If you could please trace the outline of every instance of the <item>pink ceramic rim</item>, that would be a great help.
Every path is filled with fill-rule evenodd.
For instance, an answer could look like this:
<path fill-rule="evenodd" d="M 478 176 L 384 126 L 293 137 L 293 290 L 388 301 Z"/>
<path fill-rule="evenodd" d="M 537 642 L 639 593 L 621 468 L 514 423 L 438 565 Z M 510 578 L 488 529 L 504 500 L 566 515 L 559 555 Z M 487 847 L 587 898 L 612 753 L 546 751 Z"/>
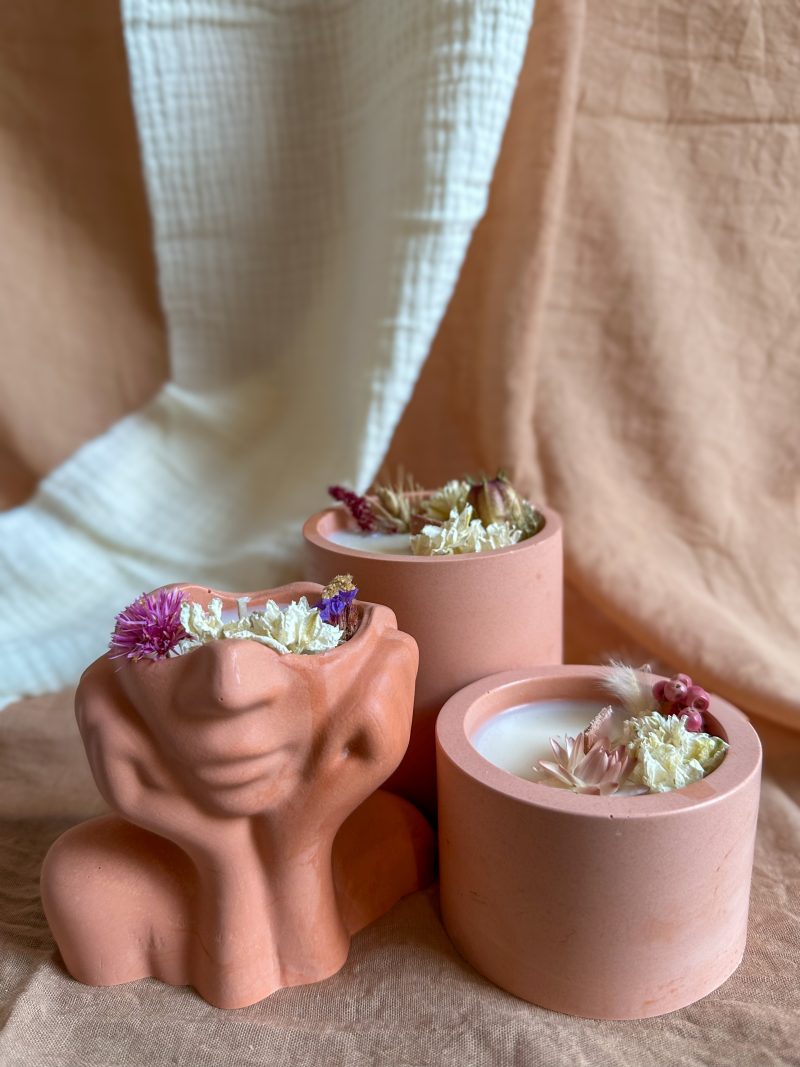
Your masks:
<path fill-rule="evenodd" d="M 548 540 L 559 535 L 562 528 L 561 516 L 550 508 L 537 506 L 537 510 L 545 517 L 545 524 L 537 534 L 514 545 L 485 552 L 443 556 L 432 556 L 396 555 L 388 553 L 376 553 L 353 549 L 331 541 L 319 530 L 329 516 L 336 530 L 347 528 L 347 523 L 335 521 L 348 515 L 345 508 L 336 505 L 313 514 L 303 525 L 303 538 L 318 548 L 353 559 L 364 559 L 405 566 L 413 564 L 422 565 L 440 564 L 455 565 L 473 564 L 477 560 L 502 557 L 539 547 Z"/>
<path fill-rule="evenodd" d="M 582 817 L 611 818 L 649 818 L 676 815 L 688 809 L 711 804 L 743 786 L 761 770 L 761 748 L 758 736 L 743 713 L 720 697 L 712 696 L 709 711 L 730 747 L 719 767 L 704 779 L 684 788 L 666 793 L 624 798 L 586 796 L 526 780 L 499 768 L 483 757 L 469 739 L 485 721 L 504 710 L 540 699 L 586 699 L 603 692 L 595 685 L 603 667 L 564 665 L 498 673 L 466 686 L 447 701 L 438 716 L 436 728 L 437 747 L 456 767 L 488 789 L 530 806 Z M 642 675 L 652 684 L 660 676 Z"/>

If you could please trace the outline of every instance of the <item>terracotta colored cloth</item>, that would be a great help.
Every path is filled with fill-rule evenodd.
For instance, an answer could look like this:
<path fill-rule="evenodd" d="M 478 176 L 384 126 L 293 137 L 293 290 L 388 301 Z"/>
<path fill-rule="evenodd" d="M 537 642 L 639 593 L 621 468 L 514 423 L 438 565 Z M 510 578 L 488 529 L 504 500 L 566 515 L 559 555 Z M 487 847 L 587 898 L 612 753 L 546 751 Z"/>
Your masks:
<path fill-rule="evenodd" d="M 38 901 L 38 870 L 49 843 L 69 825 L 101 810 L 75 728 L 71 692 L 16 704 L 0 715 L 0 1062 L 5 1067 L 196 1067 L 200 1064 L 372 1067 L 527 1067 L 556 1064 L 614 1064 L 754 1067 L 796 1064 L 800 1037 L 800 988 L 797 965 L 800 949 L 800 793 L 797 774 L 800 738 L 777 727 L 760 726 L 767 750 L 748 943 L 744 964 L 719 990 L 695 1005 L 659 1019 L 622 1023 L 575 1020 L 527 1004 L 487 983 L 455 953 L 440 923 L 436 890 L 411 896 L 354 939 L 348 962 L 340 973 L 324 983 L 282 991 L 249 1008 L 227 1013 L 210 1007 L 188 988 L 174 989 L 148 979 L 115 989 L 92 989 L 72 981 L 59 962 Z"/>
<path fill-rule="evenodd" d="M 0 335 L 0 508 L 19 503 L 33 490 L 39 478 L 71 454 L 83 442 L 150 398 L 166 371 L 166 348 L 156 288 L 149 219 L 133 118 L 119 9 L 107 0 L 85 0 L 75 5 L 55 0 L 0 5 Z"/>
<path fill-rule="evenodd" d="M 800 326 L 795 295 L 800 285 L 800 137 L 796 59 L 800 29 L 792 4 L 683 3 L 541 1 L 494 180 L 489 209 L 474 236 L 456 291 L 391 449 L 389 466 L 400 461 L 428 485 L 462 470 L 508 466 L 527 489 L 564 515 L 567 575 L 577 596 L 567 620 L 568 646 L 573 656 L 584 602 L 611 617 L 628 640 L 633 638 L 733 702 L 793 727 L 800 728 L 800 359 Z"/>

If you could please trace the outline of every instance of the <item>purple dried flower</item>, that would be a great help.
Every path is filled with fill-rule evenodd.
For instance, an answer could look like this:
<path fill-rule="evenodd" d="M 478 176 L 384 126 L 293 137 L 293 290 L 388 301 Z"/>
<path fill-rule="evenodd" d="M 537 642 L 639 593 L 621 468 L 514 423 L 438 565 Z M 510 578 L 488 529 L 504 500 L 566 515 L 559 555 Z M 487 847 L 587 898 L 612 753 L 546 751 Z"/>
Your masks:
<path fill-rule="evenodd" d="M 374 532 L 377 527 L 376 519 L 369 501 L 364 497 L 343 486 L 337 485 L 328 488 L 329 495 L 335 500 L 344 504 L 359 527 L 363 532 Z"/>
<path fill-rule="evenodd" d="M 353 582 L 352 574 L 338 575 L 324 588 L 317 606 L 317 610 L 322 621 L 343 629 L 345 639 L 351 638 L 358 628 L 360 621 L 360 616 L 354 602 L 359 590 Z"/>
<path fill-rule="evenodd" d="M 357 595 L 357 589 L 353 589 L 337 592 L 334 596 L 321 599 L 317 605 L 321 621 L 335 625 L 341 625 L 341 619 L 344 614 Z"/>
<path fill-rule="evenodd" d="M 111 658 L 125 657 L 134 662 L 144 658 L 156 659 L 165 657 L 180 641 L 189 637 L 181 622 L 181 607 L 184 601 L 182 589 L 159 589 L 151 594 L 144 594 L 117 615 L 110 643 Z"/>

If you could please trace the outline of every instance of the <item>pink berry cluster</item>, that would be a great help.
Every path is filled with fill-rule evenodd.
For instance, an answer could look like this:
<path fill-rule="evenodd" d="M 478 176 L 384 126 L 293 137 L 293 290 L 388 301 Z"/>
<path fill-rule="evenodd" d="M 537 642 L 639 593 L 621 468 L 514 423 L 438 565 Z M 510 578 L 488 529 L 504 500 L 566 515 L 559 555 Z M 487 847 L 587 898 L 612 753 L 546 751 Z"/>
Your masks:
<path fill-rule="evenodd" d="M 703 713 L 708 710 L 710 701 L 708 693 L 701 687 L 692 683 L 692 679 L 687 674 L 679 673 L 667 680 L 662 680 L 653 685 L 653 695 L 659 703 L 659 710 L 664 715 L 674 715 L 684 718 L 686 729 L 693 732 L 701 732 L 704 727 Z"/>

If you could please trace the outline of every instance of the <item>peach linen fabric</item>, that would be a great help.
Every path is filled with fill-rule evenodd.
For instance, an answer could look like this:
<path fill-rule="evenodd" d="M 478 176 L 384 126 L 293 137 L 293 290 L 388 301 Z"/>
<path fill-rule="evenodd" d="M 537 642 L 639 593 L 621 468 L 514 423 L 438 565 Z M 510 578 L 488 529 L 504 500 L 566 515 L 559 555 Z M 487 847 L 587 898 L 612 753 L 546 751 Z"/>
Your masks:
<path fill-rule="evenodd" d="M 412 895 L 354 938 L 347 963 L 337 975 L 322 983 L 284 990 L 249 1008 L 227 1012 L 209 1006 L 188 988 L 172 988 L 149 979 L 114 988 L 91 988 L 75 982 L 64 971 L 42 913 L 38 892 L 38 872 L 49 843 L 70 825 L 102 811 L 75 728 L 71 691 L 10 706 L 0 717 L 0 1059 L 3 1067 L 382 1067 L 559 1067 L 563 1065 L 660 1067 L 795 1067 L 800 1039 L 800 994 L 796 960 L 800 945 L 800 790 L 796 770 L 800 754 L 800 735 L 757 721 L 767 751 L 752 895 L 748 946 L 742 966 L 720 989 L 698 1003 L 661 1018 L 631 1022 L 601 1022 L 571 1018 L 527 1004 L 488 983 L 456 954 L 440 922 L 436 889 Z"/>
<path fill-rule="evenodd" d="M 65 4 L 59 0 L 25 0 L 25 4 L 0 4 L 0 426 L 0 508 L 20 503 L 34 490 L 37 481 L 87 440 L 150 398 L 167 372 L 166 345 L 157 292 L 150 223 L 139 156 L 119 9 L 107 0 Z"/>
<path fill-rule="evenodd" d="M 682 666 L 753 713 L 766 753 L 748 948 L 741 969 L 711 997 L 669 1016 L 635 1023 L 594 1022 L 558 1016 L 521 1002 L 486 983 L 454 953 L 439 920 L 435 890 L 409 898 L 355 939 L 346 968 L 327 983 L 284 991 L 244 1011 L 220 1013 L 186 990 L 146 981 L 107 991 L 83 987 L 66 976 L 40 910 L 37 873 L 48 844 L 67 827 L 102 810 L 75 731 L 70 691 L 20 702 L 0 714 L 0 1064 L 4 1067 L 85 1067 L 240 1064 L 417 1067 L 536 1067 L 549 1064 L 794 1065 L 800 1043 L 800 740 L 790 729 L 798 726 L 797 458 L 798 224 L 797 27 L 793 5 L 752 3 L 541 0 L 486 213 L 472 240 L 452 301 L 388 456 L 431 482 L 458 471 L 505 464 L 566 519 L 569 580 L 567 626 L 570 657 L 583 662 L 614 650 Z M 141 205 L 112 215 L 132 228 L 102 248 L 104 184 L 68 222 L 69 192 L 16 180 L 43 149 L 9 126 L 17 113 L 3 93 L 0 188 L 41 199 L 69 269 L 54 271 L 52 285 L 76 283 L 48 314 L 9 293 L 46 284 L 54 265 L 35 241 L 40 209 L 20 231 L 16 255 L 0 249 L 6 299 L 1 316 L 3 393 L 3 502 L 18 501 L 40 474 L 160 386 L 166 364 L 148 241 L 141 238 Z M 108 107 L 131 190 L 141 181 L 125 95 L 91 91 L 77 111 Z M 70 428 L 59 416 L 60 397 L 69 385 L 88 410 Z M 40 397 L 21 382 L 21 364 L 55 385 Z M 65 349 L 38 340 L 71 338 L 86 361 L 79 375 Z M 95 330 L 99 306 L 115 329 L 113 350 Z M 37 453 L 37 412 L 47 420 L 48 448 Z M 73 97 L 59 90 L 45 97 L 53 115 Z M 137 359 L 133 383 L 124 378 L 123 363 Z M 0 205 L 10 225 L 14 197 Z M 126 72 L 118 49 L 117 87 Z M 70 136 L 88 135 L 88 117 Z M 86 387 L 102 375 L 107 389 Z"/>
<path fill-rule="evenodd" d="M 626 635 L 735 703 L 794 728 L 800 728 L 800 326 L 796 294 L 800 285 L 800 137 L 796 59 L 800 30 L 792 5 L 623 1 L 617 4 L 541 3 L 495 174 L 488 212 L 476 231 L 450 307 L 390 450 L 389 465 L 401 461 L 428 485 L 456 472 L 506 465 L 529 491 L 563 514 L 567 572 L 574 598 L 567 624 L 568 653 L 575 658 L 584 610 L 601 611 Z"/>

